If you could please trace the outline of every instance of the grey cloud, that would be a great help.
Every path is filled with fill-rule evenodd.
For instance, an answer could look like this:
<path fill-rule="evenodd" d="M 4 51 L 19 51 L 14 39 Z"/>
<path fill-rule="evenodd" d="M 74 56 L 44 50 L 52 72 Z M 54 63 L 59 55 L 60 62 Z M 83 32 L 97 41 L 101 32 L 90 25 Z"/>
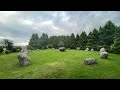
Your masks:
<path fill-rule="evenodd" d="M 37 33 L 40 35 L 43 33 L 47 33 L 49 36 L 54 35 L 61 35 L 61 34 L 65 35 L 69 35 L 72 33 L 79 33 L 79 35 L 82 31 L 86 31 L 87 34 L 92 30 L 95 28 L 97 29 L 101 26 L 102 26 L 109 20 L 110 20 L 117 25 L 120 25 L 120 12 L 118 11 L 21 11 L 23 12 L 11 13 L 13 14 L 8 14 L 8 16 L 3 16 L 6 14 L 0 12 L 1 16 L 0 17 L 0 35 L 4 37 L 4 36 L 8 36 L 14 38 L 15 38 L 15 42 L 16 44 L 20 44 L 21 43 L 22 45 L 28 43 L 29 40 L 32 34 L 33 33 Z"/>

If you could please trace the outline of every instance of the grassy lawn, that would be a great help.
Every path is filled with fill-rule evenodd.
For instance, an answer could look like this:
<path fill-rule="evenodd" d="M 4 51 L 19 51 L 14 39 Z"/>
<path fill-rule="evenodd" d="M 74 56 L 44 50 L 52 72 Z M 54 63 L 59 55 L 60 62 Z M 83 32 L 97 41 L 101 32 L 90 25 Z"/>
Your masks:
<path fill-rule="evenodd" d="M 6 55 L 1 55 L 0 58 L 0 79 L 120 79 L 120 55 L 114 54 L 109 53 L 108 60 L 104 59 L 100 59 L 99 54 L 99 52 L 95 51 L 94 52 L 78 50 L 67 50 L 64 52 L 60 52 L 57 50 L 41 50 L 39 51 L 33 51 L 28 54 L 28 55 L 31 59 L 31 65 L 23 67 L 24 66 L 20 66 L 18 61 L 17 56 L 18 53 L 13 53 Z M 85 65 L 83 60 L 87 58 L 96 58 L 98 62 L 98 64 L 94 65 Z"/>

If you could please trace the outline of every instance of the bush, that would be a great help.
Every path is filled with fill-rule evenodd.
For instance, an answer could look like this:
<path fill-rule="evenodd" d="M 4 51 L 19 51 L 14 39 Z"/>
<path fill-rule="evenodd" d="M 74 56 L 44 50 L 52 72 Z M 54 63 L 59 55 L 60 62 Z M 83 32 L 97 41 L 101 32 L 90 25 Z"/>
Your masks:
<path fill-rule="evenodd" d="M 20 49 L 17 49 L 16 52 L 20 52 Z"/>
<path fill-rule="evenodd" d="M 47 48 L 51 48 L 52 50 L 53 46 L 52 44 L 48 44 L 47 47 Z"/>
<path fill-rule="evenodd" d="M 110 52 L 110 46 L 109 45 L 105 45 L 103 46 L 107 52 Z"/>
<path fill-rule="evenodd" d="M 29 45 L 28 44 L 27 49 L 32 50 L 34 50 L 37 49 L 33 47 Z M 19 49 L 19 48 L 18 47 L 18 49 Z"/>
<path fill-rule="evenodd" d="M 99 45 L 97 47 L 97 51 L 99 51 L 102 47 L 103 46 Z"/>
<path fill-rule="evenodd" d="M 110 52 L 111 51 L 116 54 L 120 54 L 120 36 L 118 39 L 117 37 L 114 41 L 114 45 L 113 43 L 111 46 Z"/>
<path fill-rule="evenodd" d="M 44 47 L 40 48 L 43 50 L 44 50 Z"/>
<path fill-rule="evenodd" d="M 44 46 L 44 49 L 47 49 L 47 46 Z"/>
<path fill-rule="evenodd" d="M 11 52 L 9 50 L 5 50 L 5 53 L 8 54 Z"/>
<path fill-rule="evenodd" d="M 89 48 L 91 50 L 92 47 L 90 46 L 86 46 L 86 48 Z"/>
<path fill-rule="evenodd" d="M 4 51 L 2 47 L 0 47 L 0 53 L 2 53 Z"/>
<path fill-rule="evenodd" d="M 82 50 L 85 50 L 86 48 L 86 46 L 80 46 L 81 51 Z"/>
<path fill-rule="evenodd" d="M 61 40 L 58 45 L 58 47 L 64 47 L 64 44 Z"/>
<path fill-rule="evenodd" d="M 97 51 L 97 46 L 95 45 L 91 47 L 96 51 Z"/>
<path fill-rule="evenodd" d="M 16 52 L 16 48 L 14 48 L 13 47 L 12 52 Z"/>
<path fill-rule="evenodd" d="M 118 46 L 114 46 L 116 45 L 112 44 L 110 50 L 110 52 L 112 52 L 116 54 L 120 54 L 120 45 Z"/>

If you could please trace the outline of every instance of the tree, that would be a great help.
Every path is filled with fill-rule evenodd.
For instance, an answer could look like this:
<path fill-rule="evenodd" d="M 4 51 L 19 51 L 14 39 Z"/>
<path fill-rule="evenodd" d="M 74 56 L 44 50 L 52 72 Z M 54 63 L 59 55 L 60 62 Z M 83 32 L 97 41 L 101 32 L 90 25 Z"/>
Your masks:
<path fill-rule="evenodd" d="M 64 44 L 61 40 L 58 45 L 58 49 L 60 47 L 64 47 Z"/>
<path fill-rule="evenodd" d="M 103 28 L 100 29 L 99 32 L 100 35 L 99 36 L 100 43 L 98 43 L 104 46 L 105 45 L 109 45 L 109 46 L 113 43 L 114 35 L 116 28 L 115 24 L 110 21 L 108 21 Z"/>
<path fill-rule="evenodd" d="M 110 44 L 111 46 L 114 42 L 114 35 L 117 27 L 116 27 L 114 23 L 113 23 L 109 20 L 105 25 L 105 27 L 104 25 L 101 29 L 100 27 L 99 34 L 99 45 L 100 45 L 105 48 L 109 53 L 110 50 Z"/>
<path fill-rule="evenodd" d="M 35 34 L 33 33 L 31 38 L 29 42 L 29 45 L 32 47 L 37 49 L 39 46 L 39 37 L 37 33 Z"/>
<path fill-rule="evenodd" d="M 7 50 L 12 51 L 13 49 L 13 41 L 6 39 L 3 40 L 4 44 L 4 48 L 5 46 Z"/>
<path fill-rule="evenodd" d="M 118 54 L 120 53 L 120 26 L 119 26 L 116 31 L 115 33 L 114 42 L 111 46 L 111 52 Z"/>
<path fill-rule="evenodd" d="M 120 37 L 119 37 L 115 39 L 114 44 L 111 45 L 111 49 L 113 53 L 118 54 L 120 54 Z"/>
<path fill-rule="evenodd" d="M 4 51 L 2 46 L 1 48 L 0 46 L 0 54 Z"/>
<path fill-rule="evenodd" d="M 71 46 L 70 47 L 71 49 L 75 49 L 76 48 L 75 44 L 76 40 L 75 41 L 75 36 L 72 32 L 71 36 L 70 40 L 72 40 L 70 42 Z"/>
<path fill-rule="evenodd" d="M 99 37 L 99 33 L 97 29 L 94 29 L 92 33 L 93 35 L 92 47 L 94 50 L 98 50 Z"/>
<path fill-rule="evenodd" d="M 86 48 L 87 42 L 87 35 L 85 31 L 81 33 L 79 41 L 80 45 L 80 49 L 84 50 Z"/>
<path fill-rule="evenodd" d="M 39 45 L 44 48 L 47 48 L 48 42 L 48 35 L 44 33 L 43 33 L 39 40 Z"/>
<path fill-rule="evenodd" d="M 92 32 L 91 31 L 88 35 L 87 40 L 87 46 L 85 47 L 89 48 L 92 48 L 93 46 L 93 39 L 94 37 Z"/>
<path fill-rule="evenodd" d="M 79 41 L 79 39 L 80 37 L 78 33 L 76 36 L 76 47 L 79 47 L 80 46 Z"/>

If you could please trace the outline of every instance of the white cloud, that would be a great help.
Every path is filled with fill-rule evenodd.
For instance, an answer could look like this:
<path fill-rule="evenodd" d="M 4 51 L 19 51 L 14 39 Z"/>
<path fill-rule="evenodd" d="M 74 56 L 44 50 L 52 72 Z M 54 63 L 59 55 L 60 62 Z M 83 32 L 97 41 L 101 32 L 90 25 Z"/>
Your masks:
<path fill-rule="evenodd" d="M 82 33 L 80 32 L 85 31 L 88 33 L 95 28 L 97 28 L 97 29 L 101 26 L 102 26 L 109 20 L 114 21 L 112 22 L 120 26 L 120 12 L 114 11 L 39 11 L 41 12 L 35 11 L 0 11 L 0 33 L 1 37 L 12 37 L 17 45 L 25 45 L 29 42 L 29 39 L 33 32 L 34 33 L 38 33 L 40 36 L 42 33 L 46 33 L 50 36 L 51 35 L 67 35 L 73 33 Z"/>

